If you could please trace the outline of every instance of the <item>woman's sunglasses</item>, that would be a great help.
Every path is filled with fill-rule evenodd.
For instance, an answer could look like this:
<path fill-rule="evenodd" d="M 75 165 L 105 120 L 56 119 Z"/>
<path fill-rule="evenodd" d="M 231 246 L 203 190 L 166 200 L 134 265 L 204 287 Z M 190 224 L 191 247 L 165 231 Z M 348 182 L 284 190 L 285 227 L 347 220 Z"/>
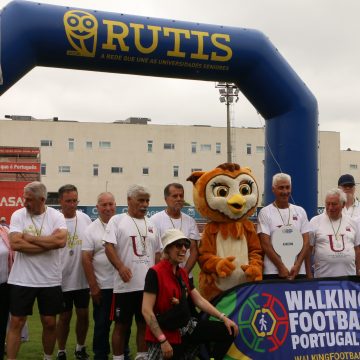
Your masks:
<path fill-rule="evenodd" d="M 186 240 L 179 240 L 175 242 L 174 243 L 175 247 L 180 250 L 181 249 L 184 247 L 187 249 L 191 248 L 190 247 L 190 241 Z"/>

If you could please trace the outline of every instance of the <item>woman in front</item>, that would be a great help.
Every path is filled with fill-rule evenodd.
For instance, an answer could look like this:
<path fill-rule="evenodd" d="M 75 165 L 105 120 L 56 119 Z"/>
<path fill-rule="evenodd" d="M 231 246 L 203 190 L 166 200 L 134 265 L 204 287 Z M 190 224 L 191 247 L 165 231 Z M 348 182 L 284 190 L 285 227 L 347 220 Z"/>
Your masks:
<path fill-rule="evenodd" d="M 238 326 L 224 314 L 220 313 L 214 306 L 201 296 L 197 290 L 190 286 L 187 272 L 178 266 L 184 259 L 187 250 L 190 246 L 190 241 L 179 229 L 168 229 L 162 237 L 163 251 L 163 259 L 149 270 L 146 277 L 143 297 L 142 312 L 147 323 L 146 336 L 148 343 L 148 360 L 171 359 L 178 360 L 195 359 L 198 345 L 207 342 L 216 341 L 217 345 L 212 356 L 216 359 L 223 359 L 229 347 L 238 333 Z M 204 312 L 219 319 L 221 321 L 199 320 L 191 315 L 191 300 L 196 307 Z M 187 298 L 189 294 L 191 299 Z"/>

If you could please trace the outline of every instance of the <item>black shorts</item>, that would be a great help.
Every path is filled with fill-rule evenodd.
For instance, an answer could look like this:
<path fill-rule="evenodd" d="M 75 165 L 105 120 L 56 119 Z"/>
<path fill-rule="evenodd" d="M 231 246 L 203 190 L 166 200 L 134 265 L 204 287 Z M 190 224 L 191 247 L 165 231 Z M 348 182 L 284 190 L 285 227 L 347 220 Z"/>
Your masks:
<path fill-rule="evenodd" d="M 63 295 L 62 308 L 61 312 L 68 312 L 72 310 L 73 306 L 75 306 L 75 308 L 85 308 L 85 309 L 89 307 L 90 296 L 90 292 L 89 289 L 81 289 L 79 290 L 67 291 L 62 293 Z"/>
<path fill-rule="evenodd" d="M 10 313 L 14 316 L 25 316 L 32 315 L 33 311 L 33 306 L 36 298 L 38 304 L 39 314 L 46 316 L 55 316 L 61 312 L 62 304 L 62 292 L 60 286 L 50 287 L 42 287 L 38 288 L 34 287 L 29 287 L 14 285 L 10 284 Z"/>
<path fill-rule="evenodd" d="M 113 314 L 112 320 L 113 320 L 122 324 L 131 324 L 134 314 L 135 316 L 136 322 L 145 323 L 145 320 L 142 314 L 142 307 L 143 291 L 133 291 L 135 292 L 123 293 L 116 293 L 114 294 L 112 314 Z"/>

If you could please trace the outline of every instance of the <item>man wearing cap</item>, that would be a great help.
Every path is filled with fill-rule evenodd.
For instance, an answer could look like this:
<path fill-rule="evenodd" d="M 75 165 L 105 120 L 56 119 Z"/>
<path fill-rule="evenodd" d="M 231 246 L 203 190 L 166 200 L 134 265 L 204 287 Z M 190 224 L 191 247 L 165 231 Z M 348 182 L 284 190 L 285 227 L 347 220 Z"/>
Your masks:
<path fill-rule="evenodd" d="M 350 174 L 341 175 L 338 181 L 338 187 L 343 190 L 346 195 L 346 199 L 347 199 L 342 211 L 343 215 L 346 215 L 354 219 L 360 217 L 360 204 L 355 195 L 356 188 L 355 183 L 354 177 Z"/>

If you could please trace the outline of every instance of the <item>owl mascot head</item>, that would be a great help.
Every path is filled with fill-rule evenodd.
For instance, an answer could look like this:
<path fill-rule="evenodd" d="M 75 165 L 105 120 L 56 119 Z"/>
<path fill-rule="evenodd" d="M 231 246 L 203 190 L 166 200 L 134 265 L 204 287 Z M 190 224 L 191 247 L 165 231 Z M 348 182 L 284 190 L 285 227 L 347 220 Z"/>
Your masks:
<path fill-rule="evenodd" d="M 263 256 L 259 240 L 254 225 L 248 218 L 256 209 L 258 201 L 258 188 L 250 169 L 234 163 L 225 163 L 208 172 L 198 171 L 193 172 L 187 180 L 191 181 L 194 185 L 193 192 L 194 204 L 201 215 L 209 220 L 205 227 L 199 249 L 199 263 L 201 268 L 199 282 L 200 291 L 205 298 L 211 300 L 222 292 L 242 283 L 262 279 Z"/>

